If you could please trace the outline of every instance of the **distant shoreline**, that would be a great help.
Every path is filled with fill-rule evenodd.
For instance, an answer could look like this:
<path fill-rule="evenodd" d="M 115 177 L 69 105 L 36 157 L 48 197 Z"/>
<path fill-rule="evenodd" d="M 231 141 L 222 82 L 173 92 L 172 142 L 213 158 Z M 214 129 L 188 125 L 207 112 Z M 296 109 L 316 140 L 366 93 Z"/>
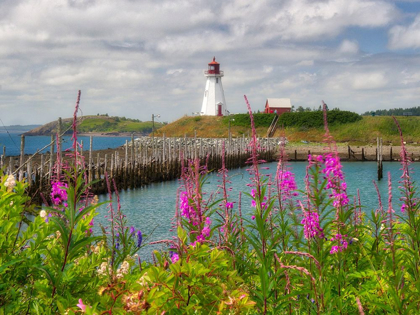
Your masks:
<path fill-rule="evenodd" d="M 112 132 L 108 133 L 104 132 L 91 132 L 89 133 L 78 133 L 78 136 L 85 136 L 90 137 L 88 136 L 99 137 L 131 137 L 132 134 L 134 137 L 138 137 L 145 136 L 145 135 L 139 133 L 121 132 Z"/>
<path fill-rule="evenodd" d="M 89 132 L 87 133 L 77 133 L 78 136 L 82 136 L 89 137 L 89 136 L 96 137 L 131 137 L 132 134 L 135 137 L 141 137 L 146 135 L 140 133 L 122 132 L 108 132 L 110 133 L 104 132 Z M 49 136 L 51 135 L 41 134 L 29 134 L 21 133 L 24 135 L 29 137 L 34 136 Z M 70 134 L 66 134 L 63 136 L 72 136 L 72 133 L 68 133 Z"/>

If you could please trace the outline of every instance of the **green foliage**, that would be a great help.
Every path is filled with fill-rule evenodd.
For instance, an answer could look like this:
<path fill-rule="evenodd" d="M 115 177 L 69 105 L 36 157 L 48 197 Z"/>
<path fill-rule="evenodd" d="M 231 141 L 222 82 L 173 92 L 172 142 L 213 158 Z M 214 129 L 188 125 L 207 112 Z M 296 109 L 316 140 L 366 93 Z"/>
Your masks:
<path fill-rule="evenodd" d="M 137 119 L 128 119 L 125 117 L 110 117 L 101 115 L 103 116 L 91 116 L 85 117 L 78 127 L 79 132 L 136 132 L 146 134 L 152 132 L 152 122 L 142 122 Z M 155 122 L 155 128 L 158 129 L 165 124 L 159 122 Z"/>
<path fill-rule="evenodd" d="M 89 224 L 96 214 L 95 209 L 97 205 L 88 205 L 80 210 L 80 203 L 83 189 L 82 178 L 77 179 L 78 184 L 68 188 L 67 192 L 69 199 L 68 206 L 62 209 L 50 208 L 43 213 L 54 213 L 47 224 L 46 219 L 38 216 L 32 219 L 27 218 L 27 197 L 25 193 L 26 184 L 17 182 L 15 187 L 5 187 L 6 176 L 1 180 L 0 197 L 0 281 L 0 309 L 9 314 L 35 313 L 52 314 L 72 306 L 80 296 L 92 296 L 98 283 L 98 278 L 94 277 L 96 273 L 96 268 L 102 261 L 106 252 L 99 248 L 95 251 L 94 246 L 101 238 L 93 237 L 87 232 L 90 228 Z"/>
<path fill-rule="evenodd" d="M 249 114 L 234 114 L 236 115 L 225 116 L 223 117 L 223 121 L 226 126 L 229 122 L 230 119 L 230 121 L 232 126 L 239 126 L 251 128 L 251 122 Z M 253 115 L 254 119 L 255 126 L 256 128 L 261 127 L 269 127 L 271 124 L 276 114 L 257 113 Z"/>
<path fill-rule="evenodd" d="M 282 114 L 279 118 L 278 125 L 286 127 L 295 127 L 318 128 L 322 128 L 324 125 L 324 119 L 322 111 L 303 111 L 301 112 L 294 112 L 286 113 Z M 359 114 L 347 111 L 341 111 L 336 109 L 328 111 L 328 125 L 332 126 L 346 124 L 356 122 L 362 119 L 362 118 Z"/>
<path fill-rule="evenodd" d="M 156 266 L 151 266 L 143 271 L 137 285 L 131 288 L 128 295 L 133 304 L 128 310 L 137 311 L 140 307 L 148 314 L 160 314 L 164 311 L 170 314 L 213 314 L 220 312 L 219 314 L 243 314 L 252 309 L 255 303 L 251 301 L 246 291 L 242 287 L 243 281 L 232 267 L 232 262 L 226 252 L 198 243 L 196 246 L 187 246 L 183 258 L 174 263 L 168 263 L 168 259 L 155 252 L 158 261 Z"/>

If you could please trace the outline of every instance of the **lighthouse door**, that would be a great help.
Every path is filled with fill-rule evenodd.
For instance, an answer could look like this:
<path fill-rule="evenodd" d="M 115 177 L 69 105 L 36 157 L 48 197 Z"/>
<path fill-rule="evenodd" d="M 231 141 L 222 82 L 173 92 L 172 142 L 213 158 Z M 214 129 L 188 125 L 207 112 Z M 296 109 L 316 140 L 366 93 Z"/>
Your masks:
<path fill-rule="evenodd" d="M 222 104 L 219 103 L 218 106 L 218 112 L 217 116 L 223 116 L 222 111 Z"/>

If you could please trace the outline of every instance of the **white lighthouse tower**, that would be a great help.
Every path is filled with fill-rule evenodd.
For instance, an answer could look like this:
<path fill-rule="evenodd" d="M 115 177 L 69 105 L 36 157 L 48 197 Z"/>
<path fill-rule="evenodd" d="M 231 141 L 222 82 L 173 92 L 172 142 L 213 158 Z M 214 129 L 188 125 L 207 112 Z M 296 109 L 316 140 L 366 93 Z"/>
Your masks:
<path fill-rule="evenodd" d="M 216 62 L 214 57 L 212 61 L 208 65 L 208 70 L 204 70 L 204 74 L 207 78 L 201 110 L 200 115 L 222 116 L 227 115 L 228 113 L 221 79 L 224 75 L 223 71 L 220 71 L 220 64 Z"/>

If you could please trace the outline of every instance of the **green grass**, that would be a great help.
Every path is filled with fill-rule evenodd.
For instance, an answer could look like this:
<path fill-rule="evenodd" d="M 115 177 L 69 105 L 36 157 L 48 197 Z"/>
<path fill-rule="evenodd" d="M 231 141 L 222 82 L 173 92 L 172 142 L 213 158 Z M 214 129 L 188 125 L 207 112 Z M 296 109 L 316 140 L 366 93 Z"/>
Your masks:
<path fill-rule="evenodd" d="M 143 122 L 136 120 L 116 117 L 100 116 L 86 116 L 78 127 L 79 132 L 83 133 L 86 132 L 127 132 L 150 133 L 152 130 L 152 122 L 148 121 L 147 122 Z M 157 129 L 163 126 L 163 124 L 155 121 L 155 128 Z"/>
<path fill-rule="evenodd" d="M 392 117 L 388 116 L 364 116 L 361 120 L 356 122 L 330 126 L 330 131 L 335 140 L 340 143 L 358 144 L 376 143 L 376 137 L 383 137 L 383 143 L 392 143 L 397 146 L 400 141 L 398 129 Z M 228 122 L 227 117 L 223 117 L 202 116 L 201 118 L 185 116 L 176 121 L 161 128 L 157 133 L 173 137 L 182 137 L 186 134 L 190 137 L 194 136 L 194 130 L 198 137 L 227 137 L 228 133 Z M 303 126 L 295 127 L 291 126 L 282 130 L 278 129 L 275 134 L 275 138 L 284 135 L 292 142 L 299 142 L 302 140 L 313 142 L 322 142 L 325 132 L 324 128 L 310 128 Z M 398 116 L 397 119 L 401 127 L 406 142 L 411 144 L 420 142 L 420 117 L 414 117 Z M 234 137 L 239 137 L 243 134 L 247 136 L 250 130 L 250 126 L 238 126 L 231 122 L 231 131 Z M 265 137 L 268 127 L 257 127 L 257 132 L 260 137 Z"/>

